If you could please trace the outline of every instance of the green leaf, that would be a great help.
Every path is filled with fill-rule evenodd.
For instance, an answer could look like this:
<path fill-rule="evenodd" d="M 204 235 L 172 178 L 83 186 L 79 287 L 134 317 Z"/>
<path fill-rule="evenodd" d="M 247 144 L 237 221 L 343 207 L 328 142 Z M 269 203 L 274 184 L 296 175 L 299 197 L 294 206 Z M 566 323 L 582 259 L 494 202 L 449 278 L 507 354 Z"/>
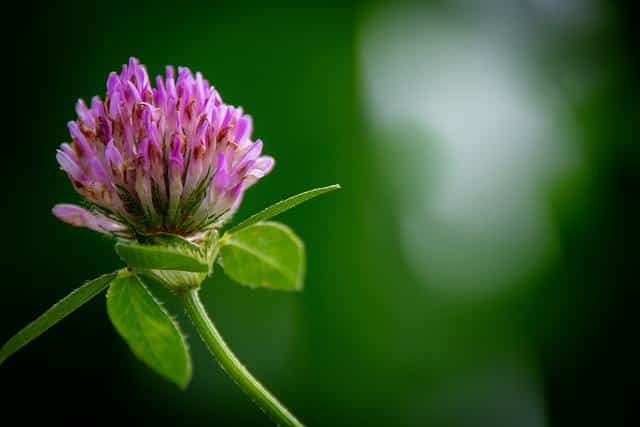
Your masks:
<path fill-rule="evenodd" d="M 135 355 L 146 363 L 155 371 L 184 389 L 188 384 L 191 377 L 191 362 L 186 341 L 177 324 L 136 275 L 131 275 L 124 277 L 120 277 L 112 282 L 107 295 L 107 310 L 110 318 L 116 329 L 128 344 Z"/>
<path fill-rule="evenodd" d="M 135 242 L 118 242 L 115 246 L 115 250 L 125 263 L 135 269 L 146 269 L 169 270 L 196 272 L 208 272 L 211 264 L 204 249 L 197 245 L 179 236 L 166 233 L 159 233 L 139 243 Z"/>
<path fill-rule="evenodd" d="M 54 325 L 105 289 L 110 282 L 116 277 L 117 273 L 115 272 L 109 274 L 103 275 L 82 285 L 49 309 L 43 314 L 20 331 L 6 342 L 0 350 L 0 365 L 10 356 L 39 336 L 45 332 Z"/>
<path fill-rule="evenodd" d="M 284 200 L 278 202 L 255 214 L 228 230 L 227 233 L 233 233 L 257 223 L 269 219 L 306 201 L 325 193 L 333 191 L 341 188 L 340 184 L 335 184 L 329 186 L 313 189 L 290 197 Z"/>
<path fill-rule="evenodd" d="M 305 258 L 304 245 L 291 229 L 282 224 L 274 222 L 262 222 L 250 226 L 231 234 L 226 234 L 220 241 L 220 261 L 228 276 L 242 284 L 254 287 L 262 287 L 280 290 L 302 290 L 305 265 Z"/>

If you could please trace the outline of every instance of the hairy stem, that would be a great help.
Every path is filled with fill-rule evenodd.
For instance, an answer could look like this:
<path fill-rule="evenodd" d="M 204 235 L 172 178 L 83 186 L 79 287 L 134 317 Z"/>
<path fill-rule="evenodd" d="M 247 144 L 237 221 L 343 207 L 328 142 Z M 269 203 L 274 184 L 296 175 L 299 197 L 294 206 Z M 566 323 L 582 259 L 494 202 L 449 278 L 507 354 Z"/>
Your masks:
<path fill-rule="evenodd" d="M 299 421 L 251 374 L 232 352 L 207 314 L 205 309 L 200 300 L 197 290 L 192 290 L 180 295 L 187 314 L 196 328 L 200 336 L 212 354 L 218 361 L 223 369 L 234 381 L 251 399 L 261 410 L 271 417 L 273 421 L 282 426 L 303 426 L 303 424 Z"/>

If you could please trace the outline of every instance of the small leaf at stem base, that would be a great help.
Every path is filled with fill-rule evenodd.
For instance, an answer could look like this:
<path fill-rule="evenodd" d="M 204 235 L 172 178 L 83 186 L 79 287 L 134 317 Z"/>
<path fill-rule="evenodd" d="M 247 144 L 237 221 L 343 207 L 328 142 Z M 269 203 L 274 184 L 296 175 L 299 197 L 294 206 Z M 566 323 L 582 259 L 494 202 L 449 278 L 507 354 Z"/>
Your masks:
<path fill-rule="evenodd" d="M 228 276 L 242 284 L 252 287 L 261 287 L 280 290 L 302 290 L 305 265 L 305 255 L 303 243 L 290 228 L 282 224 L 274 222 L 262 222 L 242 229 L 236 233 L 226 234 L 220 242 L 220 261 Z"/>
<path fill-rule="evenodd" d="M 328 186 L 314 189 L 303 192 L 278 202 L 251 216 L 227 231 L 228 234 L 234 233 L 259 222 L 265 221 L 302 203 L 325 193 L 333 191 L 341 188 L 342 187 L 338 184 Z"/>
<path fill-rule="evenodd" d="M 188 385 L 191 377 L 191 362 L 186 341 L 177 324 L 136 275 L 131 275 L 113 280 L 107 295 L 107 310 L 110 318 L 116 329 L 129 345 L 134 354 L 146 363 L 155 371 L 183 389 Z"/>
<path fill-rule="evenodd" d="M 103 275 L 93 280 L 87 282 L 72 292 L 53 306 L 7 341 L 0 350 L 0 365 L 10 356 L 46 331 L 71 313 L 94 297 L 100 292 L 105 289 L 110 282 L 115 278 L 118 273 L 114 272 L 109 274 Z"/>

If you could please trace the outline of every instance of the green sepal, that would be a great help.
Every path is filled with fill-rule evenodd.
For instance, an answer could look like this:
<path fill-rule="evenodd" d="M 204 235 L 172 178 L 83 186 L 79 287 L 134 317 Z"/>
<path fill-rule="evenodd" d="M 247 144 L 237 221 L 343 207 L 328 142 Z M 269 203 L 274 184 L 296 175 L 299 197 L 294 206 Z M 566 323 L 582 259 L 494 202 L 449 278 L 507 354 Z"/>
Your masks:
<path fill-rule="evenodd" d="M 179 236 L 166 233 L 159 233 L 137 242 L 121 241 L 115 244 L 115 251 L 127 265 L 134 269 L 147 269 L 174 270 L 194 272 L 208 272 L 210 268 L 205 253 L 201 247 Z"/>
<path fill-rule="evenodd" d="M 203 273 L 189 272 L 177 270 L 164 270 L 157 269 L 153 270 L 136 270 L 140 275 L 151 278 L 160 282 L 172 290 L 179 291 L 183 291 L 193 289 L 197 289 L 207 277 L 208 273 Z"/>
<path fill-rule="evenodd" d="M 305 256 L 304 245 L 300 239 L 288 226 L 275 222 L 261 222 L 242 229 L 236 232 L 226 234 L 220 241 L 220 262 L 228 276 L 241 284 L 252 287 L 260 287 L 281 290 L 299 290 L 303 288 L 303 281 L 305 269 Z"/>
<path fill-rule="evenodd" d="M 162 376 L 176 384 L 183 389 L 188 385 L 192 372 L 191 361 L 186 340 L 177 323 L 154 297 L 137 275 L 127 274 L 119 277 L 112 282 L 107 293 L 107 308 L 108 314 L 117 331 L 125 340 L 135 355 Z"/>
<path fill-rule="evenodd" d="M 119 255 L 135 272 L 157 279 L 172 289 L 193 289 L 199 287 L 206 277 L 212 273 L 213 263 L 218 252 L 218 236 L 217 231 L 213 230 L 208 232 L 195 242 L 190 241 L 176 235 L 165 233 L 159 233 L 152 236 L 141 236 L 138 242 L 117 242 L 116 251 Z"/>
<path fill-rule="evenodd" d="M 106 274 L 87 282 L 73 291 L 12 337 L 0 348 L 0 365 L 10 356 L 46 331 L 106 288 L 109 283 L 119 274 L 115 271 L 114 273 Z"/>

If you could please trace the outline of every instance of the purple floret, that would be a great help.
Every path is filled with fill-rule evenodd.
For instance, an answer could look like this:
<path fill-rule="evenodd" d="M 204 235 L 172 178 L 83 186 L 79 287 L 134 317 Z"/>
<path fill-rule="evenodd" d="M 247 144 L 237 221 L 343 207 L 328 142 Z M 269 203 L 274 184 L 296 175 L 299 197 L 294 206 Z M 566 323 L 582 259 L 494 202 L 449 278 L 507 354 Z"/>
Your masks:
<path fill-rule="evenodd" d="M 156 77 L 156 88 L 152 87 L 145 67 L 132 57 L 119 74 L 113 72 L 107 77 L 107 99 L 93 98 L 89 107 L 80 99 L 76 106 L 77 120 L 68 123 L 72 143 L 61 145 L 56 157 L 60 166 L 68 175 L 75 188 L 90 204 L 90 209 L 65 204 L 55 206 L 52 213 L 65 222 L 115 236 L 134 239 L 137 234 L 168 232 L 189 237 L 224 224 L 238 208 L 245 190 L 270 171 L 274 164 L 273 158 L 261 155 L 263 142 L 251 140 L 252 120 L 242 109 L 225 104 L 216 90 L 198 72 L 194 76 L 187 67 L 178 67 L 178 77 L 175 81 L 173 67 L 167 67 L 165 78 Z"/>

